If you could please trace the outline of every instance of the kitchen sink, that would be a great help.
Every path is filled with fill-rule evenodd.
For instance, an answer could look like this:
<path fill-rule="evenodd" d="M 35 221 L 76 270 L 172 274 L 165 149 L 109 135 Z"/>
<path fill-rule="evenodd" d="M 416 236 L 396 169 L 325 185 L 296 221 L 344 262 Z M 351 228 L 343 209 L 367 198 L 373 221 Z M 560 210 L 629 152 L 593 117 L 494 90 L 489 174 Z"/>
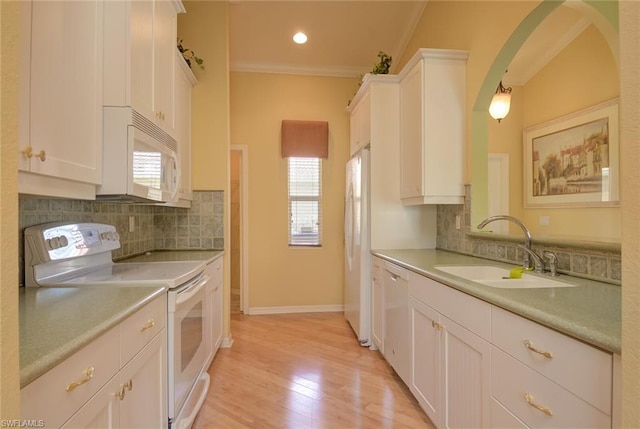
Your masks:
<path fill-rule="evenodd" d="M 541 276 L 525 273 L 522 274 L 521 278 L 509 278 L 510 270 L 504 268 L 487 265 L 479 265 L 457 266 L 454 265 L 450 266 L 435 266 L 434 268 L 447 273 L 464 279 L 470 281 L 482 284 L 490 287 L 508 289 L 531 288 L 547 288 L 574 287 L 577 285 L 558 280 Z"/>

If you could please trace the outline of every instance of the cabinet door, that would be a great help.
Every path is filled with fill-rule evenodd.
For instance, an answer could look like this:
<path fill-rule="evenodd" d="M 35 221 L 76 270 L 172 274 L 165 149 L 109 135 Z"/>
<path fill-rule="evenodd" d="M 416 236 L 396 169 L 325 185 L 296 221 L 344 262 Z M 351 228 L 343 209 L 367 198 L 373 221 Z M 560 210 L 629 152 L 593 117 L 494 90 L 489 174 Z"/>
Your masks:
<path fill-rule="evenodd" d="M 174 92 L 176 65 L 175 61 L 177 16 L 175 9 L 171 2 L 167 0 L 155 0 L 154 4 L 153 29 L 154 37 L 153 41 L 154 63 L 154 112 L 160 126 L 171 135 L 175 135 L 175 121 Z"/>
<path fill-rule="evenodd" d="M 29 162 L 23 161 L 19 163 L 21 169 L 42 175 L 94 184 L 100 184 L 102 176 L 102 150 L 103 2 L 94 0 L 80 2 L 50 1 L 35 1 L 26 5 L 24 12 L 30 7 L 32 20 L 25 19 L 22 37 L 30 41 L 30 49 L 21 60 L 25 62 L 21 70 L 29 73 L 23 81 L 28 87 L 21 91 L 25 107 L 21 111 L 21 122 L 29 125 L 21 127 L 21 159 L 29 158 L 27 150 L 31 148 L 32 154 Z"/>
<path fill-rule="evenodd" d="M 153 19 L 154 2 L 150 0 L 130 1 L 130 48 L 131 74 L 130 79 L 132 107 L 144 116 L 151 120 L 155 117 L 154 106 L 154 53 L 153 49 L 154 31 Z"/>
<path fill-rule="evenodd" d="M 223 334 L 223 258 L 219 258 L 215 263 L 214 287 L 213 294 L 213 311 L 212 336 L 213 352 L 214 356 L 222 342 Z"/>
<path fill-rule="evenodd" d="M 181 54 L 178 51 L 175 57 L 176 64 L 175 107 L 176 122 L 175 123 L 176 135 L 178 143 L 178 154 L 181 167 L 181 175 L 178 190 L 178 198 L 188 201 L 192 201 L 191 172 L 191 93 L 195 78 L 183 59 Z"/>
<path fill-rule="evenodd" d="M 410 296 L 411 351 L 411 381 L 408 385 L 421 407 L 435 425 L 439 426 L 440 417 L 442 413 L 441 381 L 441 344 L 442 332 L 439 313 L 427 305 Z"/>
<path fill-rule="evenodd" d="M 166 330 L 163 330 L 132 360 L 126 365 L 116 377 L 119 381 L 120 389 L 125 394 L 119 396 L 120 416 L 120 427 L 124 429 L 129 428 L 159 428 L 166 427 L 168 423 L 167 409 L 166 405 L 167 393 Z"/>
<path fill-rule="evenodd" d="M 384 287 L 383 278 L 381 274 L 383 271 L 380 260 L 376 258 L 373 258 L 373 267 L 371 279 L 371 314 L 372 320 L 371 324 L 372 328 L 372 340 L 375 346 L 384 354 L 384 335 L 385 331 L 384 314 Z"/>
<path fill-rule="evenodd" d="M 490 426 L 490 387 L 491 365 L 490 359 L 491 347 L 488 342 L 447 318 L 442 317 L 443 334 L 444 384 L 443 396 L 445 402 L 442 426 L 449 428 L 486 428 Z"/>
<path fill-rule="evenodd" d="M 371 110 L 370 93 L 366 92 L 358 102 L 351 114 L 350 127 L 350 154 L 353 155 L 370 142 L 371 130 Z"/>
<path fill-rule="evenodd" d="M 119 415 L 118 417 L 119 407 L 118 393 L 119 387 L 118 380 L 114 379 L 108 383 L 89 401 L 64 424 L 60 429 L 78 429 L 82 428 L 93 429 L 115 429 L 120 428 Z"/>
<path fill-rule="evenodd" d="M 410 198 L 423 195 L 423 143 L 423 102 L 422 63 L 419 62 L 400 83 L 400 119 L 401 123 L 400 130 L 400 198 Z"/>
<path fill-rule="evenodd" d="M 408 385 L 410 381 L 410 351 L 409 336 L 408 283 L 402 270 L 386 262 L 384 274 L 385 308 L 385 357 L 403 381 Z"/>

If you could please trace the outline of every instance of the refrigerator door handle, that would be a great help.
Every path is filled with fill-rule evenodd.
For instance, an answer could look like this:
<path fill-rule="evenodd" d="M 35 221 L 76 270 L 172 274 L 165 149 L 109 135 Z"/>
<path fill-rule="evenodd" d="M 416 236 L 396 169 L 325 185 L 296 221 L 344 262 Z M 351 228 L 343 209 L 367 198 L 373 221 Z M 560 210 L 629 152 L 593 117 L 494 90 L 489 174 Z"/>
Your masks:
<path fill-rule="evenodd" d="M 345 225 L 346 257 L 349 271 L 351 271 L 353 262 L 354 242 L 354 215 L 355 217 L 354 208 L 355 210 L 354 197 L 353 184 L 348 185 L 348 193 L 346 201 L 345 218 Z"/>

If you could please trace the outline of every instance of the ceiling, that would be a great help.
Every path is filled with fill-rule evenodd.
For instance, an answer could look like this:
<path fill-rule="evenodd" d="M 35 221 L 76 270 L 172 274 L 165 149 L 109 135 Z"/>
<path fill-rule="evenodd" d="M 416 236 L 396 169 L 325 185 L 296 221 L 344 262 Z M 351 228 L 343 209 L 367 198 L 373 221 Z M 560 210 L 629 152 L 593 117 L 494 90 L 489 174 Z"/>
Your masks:
<path fill-rule="evenodd" d="M 370 71 L 378 61 L 377 54 L 381 50 L 396 59 L 401 57 L 427 2 L 426 0 L 415 1 L 393 0 L 388 1 L 346 0 L 294 0 L 284 1 L 262 0 L 230 0 L 229 14 L 230 60 L 231 70 L 241 71 L 357 77 Z M 577 10 L 562 6 L 546 19 L 528 39 L 512 62 L 504 79 L 505 85 L 522 85 L 589 25 L 589 21 Z M 299 31 L 305 32 L 310 38 L 305 45 L 297 45 L 292 40 L 292 35 Z"/>
<path fill-rule="evenodd" d="M 394 58 L 399 58 L 403 52 L 423 11 L 426 1 L 339 1 L 321 0 L 309 1 L 231 0 L 229 8 L 230 65 L 232 70 L 356 77 L 370 71 L 378 61 L 377 54 L 381 50 Z M 292 40 L 292 35 L 299 31 L 305 32 L 309 39 L 305 45 L 296 45 Z"/>

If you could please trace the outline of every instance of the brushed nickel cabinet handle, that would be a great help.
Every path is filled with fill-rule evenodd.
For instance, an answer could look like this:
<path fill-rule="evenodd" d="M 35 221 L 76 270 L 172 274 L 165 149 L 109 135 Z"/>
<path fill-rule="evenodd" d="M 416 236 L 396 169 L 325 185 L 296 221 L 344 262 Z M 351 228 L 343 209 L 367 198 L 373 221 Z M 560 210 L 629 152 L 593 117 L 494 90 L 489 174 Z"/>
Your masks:
<path fill-rule="evenodd" d="M 525 393 L 524 396 L 525 399 L 529 405 L 538 410 L 549 416 L 552 416 L 553 414 L 552 410 L 549 408 L 535 403 L 534 400 L 533 395 L 530 393 Z"/>
<path fill-rule="evenodd" d="M 81 385 L 86 383 L 92 379 L 94 372 L 94 367 L 88 367 L 84 372 L 84 378 L 78 381 L 76 381 L 69 383 L 66 387 L 66 391 L 69 391 L 68 392 L 73 390 L 77 387 Z"/>
<path fill-rule="evenodd" d="M 536 348 L 531 341 L 527 339 L 524 342 L 525 347 L 530 350 L 534 352 L 542 355 L 549 359 L 553 359 L 553 355 L 552 352 L 548 351 L 541 350 Z"/>
<path fill-rule="evenodd" d="M 154 319 L 150 319 L 140 328 L 140 332 L 143 332 L 153 327 L 154 327 L 155 323 Z"/>

